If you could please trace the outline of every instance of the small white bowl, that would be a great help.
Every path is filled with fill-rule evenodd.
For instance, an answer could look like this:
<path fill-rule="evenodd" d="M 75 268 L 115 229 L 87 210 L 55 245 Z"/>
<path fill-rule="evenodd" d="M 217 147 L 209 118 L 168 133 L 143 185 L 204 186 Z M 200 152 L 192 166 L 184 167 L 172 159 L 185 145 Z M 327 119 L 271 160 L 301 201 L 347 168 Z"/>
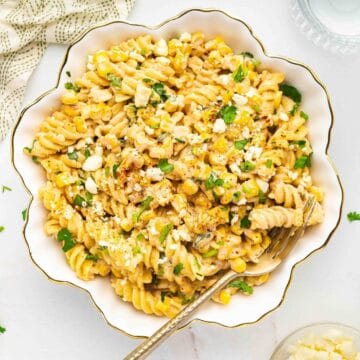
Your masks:
<path fill-rule="evenodd" d="M 289 355 L 288 349 L 291 345 L 295 345 L 298 341 L 310 335 L 321 336 L 332 330 L 338 330 L 345 336 L 351 337 L 353 340 L 356 348 L 360 353 L 360 332 L 359 330 L 344 324 L 332 322 L 322 322 L 308 325 L 300 328 L 291 333 L 281 341 L 277 347 L 272 355 L 270 360 L 284 360 L 288 359 Z"/>
<path fill-rule="evenodd" d="M 222 306 L 213 302 L 204 305 L 196 314 L 196 319 L 209 323 L 215 323 L 229 327 L 233 327 L 256 322 L 281 304 L 290 283 L 292 272 L 295 266 L 317 250 L 325 246 L 338 224 L 340 219 L 343 197 L 340 181 L 327 154 L 333 120 L 333 115 L 328 95 L 325 88 L 313 72 L 305 65 L 292 60 L 266 54 L 263 46 L 244 22 L 217 10 L 190 10 L 155 27 L 150 27 L 120 21 L 116 21 L 90 29 L 82 38 L 69 48 L 60 71 L 58 83 L 56 87 L 39 97 L 22 112 L 15 127 L 12 139 L 12 158 L 14 165 L 31 197 L 24 233 L 32 260 L 50 279 L 75 286 L 86 290 L 109 324 L 132 336 L 149 336 L 168 320 L 166 319 L 147 315 L 136 310 L 116 296 L 107 279 L 100 278 L 87 282 L 80 280 L 66 263 L 64 256 L 55 240 L 45 235 L 43 226 L 47 213 L 37 195 L 40 187 L 46 182 L 44 174 L 23 152 L 23 147 L 31 144 L 36 130 L 45 117 L 60 104 L 60 97 L 67 79 L 65 72 L 69 70 L 74 78 L 78 77 L 84 72 L 87 55 L 99 49 L 106 48 L 125 39 L 147 33 L 157 38 L 162 37 L 169 38 L 185 32 L 203 31 L 208 39 L 220 34 L 235 52 L 248 51 L 261 61 L 263 66 L 285 74 L 287 82 L 295 85 L 303 94 L 302 107 L 311 116 L 308 125 L 310 138 L 314 152 L 312 172 L 314 180 L 324 188 L 326 195 L 324 203 L 325 219 L 323 223 L 308 230 L 297 246 L 271 277 L 269 282 L 257 288 L 252 297 L 236 295 L 228 306 Z"/>

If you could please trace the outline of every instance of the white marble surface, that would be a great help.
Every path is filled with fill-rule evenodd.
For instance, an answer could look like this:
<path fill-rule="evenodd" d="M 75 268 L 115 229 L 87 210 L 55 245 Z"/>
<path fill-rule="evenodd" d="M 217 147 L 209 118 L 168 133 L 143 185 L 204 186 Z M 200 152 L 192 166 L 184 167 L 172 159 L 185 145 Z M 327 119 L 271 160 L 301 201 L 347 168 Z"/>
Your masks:
<path fill-rule="evenodd" d="M 291 331 L 305 324 L 320 321 L 340 321 L 360 328 L 360 268 L 358 259 L 360 252 L 360 223 L 348 223 L 344 215 L 351 210 L 360 210 L 360 174 L 359 147 L 360 121 L 358 113 L 360 72 L 358 67 L 360 55 L 344 58 L 329 54 L 315 47 L 302 36 L 294 26 L 289 13 L 287 0 L 268 1 L 264 0 L 138 0 L 129 20 L 140 23 L 156 24 L 187 8 L 196 7 L 219 8 L 248 22 L 265 45 L 269 53 L 283 55 L 294 58 L 310 65 L 327 86 L 331 96 L 335 117 L 332 140 L 329 152 L 340 173 L 346 194 L 343 219 L 338 229 L 326 249 L 313 255 L 294 272 L 292 284 L 281 307 L 254 325 L 232 329 L 198 323 L 174 335 L 151 355 L 149 359 L 229 359 L 264 360 L 268 359 L 276 343 Z M 7 332 L 0 336 L 0 360 L 45 359 L 60 360 L 67 359 L 121 359 L 140 342 L 128 337 L 108 326 L 85 293 L 77 289 L 52 283 L 31 263 L 22 235 L 21 211 L 26 207 L 28 198 L 10 164 L 9 137 L 0 146 L 0 183 L 12 187 L 12 192 L 0 193 L 0 224 L 6 227 L 0 236 L 0 324 L 7 328 Z M 66 46 L 50 46 L 41 63 L 29 82 L 24 105 L 55 84 L 58 68 L 62 60 Z"/>

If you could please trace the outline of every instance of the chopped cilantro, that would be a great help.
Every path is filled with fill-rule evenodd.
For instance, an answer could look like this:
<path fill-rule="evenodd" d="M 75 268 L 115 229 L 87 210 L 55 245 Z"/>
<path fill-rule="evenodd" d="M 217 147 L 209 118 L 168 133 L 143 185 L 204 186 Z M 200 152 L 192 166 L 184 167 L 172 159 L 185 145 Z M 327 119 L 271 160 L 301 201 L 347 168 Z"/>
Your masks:
<path fill-rule="evenodd" d="M 290 144 L 294 145 L 298 145 L 301 149 L 302 148 L 306 145 L 306 141 L 304 140 L 299 140 L 295 141 L 290 141 Z"/>
<path fill-rule="evenodd" d="M 5 328 L 1 326 L 0 327 L 0 333 L 3 334 L 6 332 L 6 328 Z"/>
<path fill-rule="evenodd" d="M 199 261 L 197 257 L 198 256 L 194 256 L 194 262 L 198 270 L 202 269 L 201 268 L 200 262 Z"/>
<path fill-rule="evenodd" d="M 246 216 L 242 218 L 240 222 L 241 229 L 242 228 L 250 228 L 251 224 L 251 223 L 247 216 Z"/>
<path fill-rule="evenodd" d="M 161 229 L 160 233 L 159 238 L 160 243 L 163 243 L 166 239 L 169 233 L 173 228 L 173 223 L 172 225 L 171 223 L 166 225 Z"/>
<path fill-rule="evenodd" d="M 109 81 L 111 86 L 119 88 L 121 88 L 121 79 L 113 74 L 109 73 L 108 75 L 107 73 L 107 78 Z"/>
<path fill-rule="evenodd" d="M 241 139 L 243 140 L 238 140 L 234 141 L 235 148 L 238 150 L 243 150 L 246 145 L 250 140 L 248 139 Z"/>
<path fill-rule="evenodd" d="M 135 213 L 134 220 L 139 221 L 140 218 L 143 213 L 144 212 L 150 208 L 150 204 L 153 199 L 153 197 L 151 196 L 147 196 L 141 203 L 141 205 L 139 213 Z"/>
<path fill-rule="evenodd" d="M 69 159 L 74 160 L 78 160 L 78 155 L 76 150 L 73 150 L 75 151 L 69 153 L 69 151 L 67 154 Z"/>
<path fill-rule="evenodd" d="M 179 138 L 175 138 L 176 141 L 180 143 L 184 143 L 183 144 L 187 142 L 183 139 Z"/>
<path fill-rule="evenodd" d="M 32 146 L 30 147 L 24 147 L 24 148 L 23 150 L 29 154 L 32 152 L 34 145 L 36 141 L 36 139 L 34 139 L 32 143 Z"/>
<path fill-rule="evenodd" d="M 5 229 L 5 227 L 4 226 L 0 226 L 0 233 L 4 231 Z"/>
<path fill-rule="evenodd" d="M 265 165 L 267 168 L 271 168 L 273 163 L 271 159 L 267 159 Z"/>
<path fill-rule="evenodd" d="M 71 77 L 71 75 L 70 71 L 66 71 L 66 75 L 69 77 Z"/>
<path fill-rule="evenodd" d="M 217 255 L 218 253 L 218 249 L 210 249 L 210 250 L 203 254 L 201 255 L 205 258 L 213 257 Z"/>
<path fill-rule="evenodd" d="M 93 194 L 92 194 L 88 191 L 86 191 L 85 194 L 85 199 L 89 206 L 90 205 L 91 205 L 92 200 L 93 198 Z"/>
<path fill-rule="evenodd" d="M 70 90 L 74 90 L 72 91 L 78 92 L 80 91 L 80 87 L 79 87 L 75 84 L 74 84 L 71 82 L 66 82 L 64 86 L 66 88 L 64 89 Z"/>
<path fill-rule="evenodd" d="M 224 120 L 224 122 L 228 125 L 234 122 L 236 116 L 236 112 L 237 110 L 235 106 L 231 105 L 232 106 L 226 105 L 221 108 L 219 113 L 220 117 Z"/>
<path fill-rule="evenodd" d="M 90 157 L 91 153 L 89 148 L 87 146 L 84 152 L 84 155 L 86 159 Z"/>
<path fill-rule="evenodd" d="M 76 243 L 72 236 L 71 232 L 66 228 L 62 228 L 58 233 L 57 235 L 57 239 L 60 243 L 60 241 L 64 241 L 64 242 L 62 249 L 65 253 L 66 252 L 75 246 Z"/>
<path fill-rule="evenodd" d="M 32 157 L 32 161 L 36 164 L 40 164 L 40 161 L 39 161 L 37 156 L 33 155 Z"/>
<path fill-rule="evenodd" d="M 140 246 L 136 245 L 132 250 L 133 256 L 137 256 L 136 255 L 141 253 L 141 249 Z"/>
<path fill-rule="evenodd" d="M 174 169 L 174 165 L 170 164 L 168 161 L 168 159 L 161 159 L 158 164 L 158 166 L 162 172 L 166 174 L 172 172 Z"/>
<path fill-rule="evenodd" d="M 181 272 L 184 267 L 185 266 L 181 263 L 178 263 L 174 268 L 173 273 L 178 276 L 178 274 L 179 276 Z"/>
<path fill-rule="evenodd" d="M 355 211 L 353 212 L 349 212 L 347 215 L 347 217 L 350 222 L 355 221 L 360 221 L 360 213 Z"/>
<path fill-rule="evenodd" d="M 112 173 L 114 178 L 116 179 L 117 177 L 117 170 L 120 165 L 118 164 L 114 164 L 112 168 Z"/>
<path fill-rule="evenodd" d="M 306 112 L 301 111 L 300 113 L 300 117 L 301 117 L 307 121 L 309 118 L 308 114 L 304 113 Z"/>
<path fill-rule="evenodd" d="M 243 52 L 241 52 L 241 54 L 243 57 L 254 58 L 254 55 L 251 53 L 247 51 Z"/>
<path fill-rule="evenodd" d="M 294 165 L 294 169 L 309 167 L 311 166 L 311 160 L 310 156 L 304 156 L 306 155 L 299 157 L 296 161 Z"/>
<path fill-rule="evenodd" d="M 245 293 L 252 294 L 253 292 L 253 287 L 248 284 L 244 281 L 237 279 L 230 282 L 228 286 L 230 287 L 239 289 L 240 291 Z"/>
<path fill-rule="evenodd" d="M 141 240 L 145 240 L 145 237 L 143 233 L 139 233 L 136 237 L 136 240 L 140 241 Z"/>
<path fill-rule="evenodd" d="M 22 212 L 22 218 L 24 222 L 26 219 L 27 213 L 27 209 L 24 209 Z"/>
<path fill-rule="evenodd" d="M 288 84 L 281 84 L 279 88 L 283 93 L 286 96 L 290 98 L 296 103 L 300 103 L 302 99 L 302 96 L 298 89 Z"/>
<path fill-rule="evenodd" d="M 289 114 L 292 116 L 294 116 L 299 107 L 299 104 L 297 103 L 295 103 L 293 107 L 290 111 Z"/>
<path fill-rule="evenodd" d="M 210 174 L 210 176 L 206 179 L 205 184 L 206 189 L 212 189 L 216 186 L 221 186 L 224 184 L 224 180 L 222 179 L 217 178 L 217 174 L 212 171 Z"/>
<path fill-rule="evenodd" d="M 6 191 L 11 191 L 13 190 L 9 187 L 5 185 L 2 185 L 2 193 L 4 193 Z"/>
<path fill-rule="evenodd" d="M 267 197 L 265 193 L 260 189 L 259 192 L 258 197 L 259 195 L 259 202 L 260 204 L 264 204 L 266 201 Z"/>
<path fill-rule="evenodd" d="M 168 98 L 168 96 L 164 88 L 164 84 L 160 82 L 159 82 L 152 85 L 153 90 L 160 96 L 161 101 L 165 102 Z"/>
<path fill-rule="evenodd" d="M 161 291 L 161 295 L 160 293 L 161 297 L 161 302 L 164 302 L 165 298 L 168 294 L 168 292 L 166 291 Z"/>
<path fill-rule="evenodd" d="M 238 69 L 233 73 L 233 78 L 235 82 L 239 82 L 243 81 L 248 73 L 248 69 L 242 67 L 242 65 L 239 65 Z"/>
<path fill-rule="evenodd" d="M 97 262 L 99 258 L 98 255 L 91 254 L 87 254 L 85 259 L 87 260 L 91 260 Z"/>
<path fill-rule="evenodd" d="M 145 78 L 141 80 L 146 83 L 150 83 L 153 81 L 149 78 Z"/>
<path fill-rule="evenodd" d="M 249 161 L 244 161 L 246 162 L 241 163 L 239 167 L 240 167 L 241 171 L 246 172 L 248 172 L 254 170 L 256 166 L 255 165 L 255 164 Z"/>
<path fill-rule="evenodd" d="M 83 207 L 87 207 L 88 205 L 87 201 L 81 196 L 78 193 L 75 197 L 73 204 L 77 206 Z"/>
<path fill-rule="evenodd" d="M 233 195 L 233 199 L 235 202 L 239 201 L 241 194 L 241 192 L 239 191 L 235 192 Z"/>

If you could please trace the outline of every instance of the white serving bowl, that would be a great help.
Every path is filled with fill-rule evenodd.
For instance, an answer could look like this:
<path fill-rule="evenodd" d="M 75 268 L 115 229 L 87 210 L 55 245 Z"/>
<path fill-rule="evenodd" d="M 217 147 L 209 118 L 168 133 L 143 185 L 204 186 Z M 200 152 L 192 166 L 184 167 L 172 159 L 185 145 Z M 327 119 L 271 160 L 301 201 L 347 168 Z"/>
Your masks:
<path fill-rule="evenodd" d="M 22 112 L 13 132 L 12 143 L 12 161 L 31 197 L 24 233 L 32 260 L 50 279 L 74 285 L 87 291 L 109 324 L 132 336 L 149 336 L 168 320 L 154 316 L 150 316 L 136 310 L 128 303 L 123 302 L 114 292 L 108 279 L 98 278 L 93 281 L 86 282 L 79 279 L 66 263 L 64 256 L 57 242 L 44 234 L 43 227 L 47 213 L 37 195 L 40 187 L 45 183 L 45 175 L 23 152 L 23 147 L 31 144 L 36 130 L 45 117 L 60 104 L 60 95 L 67 80 L 65 72 L 69 70 L 74 78 L 78 77 L 84 72 L 87 54 L 105 48 L 129 38 L 146 33 L 152 34 L 156 38 L 163 37 L 168 38 L 184 32 L 202 31 L 209 38 L 220 34 L 235 52 L 248 51 L 261 61 L 263 66 L 285 74 L 287 82 L 295 85 L 303 95 L 302 108 L 311 116 L 308 123 L 310 138 L 314 151 L 312 172 L 314 180 L 324 188 L 326 195 L 324 203 L 325 218 L 323 223 L 308 230 L 291 254 L 274 273 L 266 284 L 257 288 L 252 297 L 234 296 L 230 304 L 225 306 L 210 302 L 202 307 L 195 316 L 197 320 L 233 327 L 256 322 L 281 304 L 290 283 L 292 271 L 295 266 L 315 251 L 325 246 L 339 222 L 343 197 L 340 181 L 327 154 L 333 117 L 328 95 L 323 85 L 308 67 L 295 61 L 276 56 L 267 55 L 261 43 L 253 34 L 251 29 L 242 21 L 217 10 L 190 10 L 155 27 L 133 24 L 122 21 L 115 21 L 91 29 L 68 49 L 64 62 L 61 68 L 57 86 L 44 94 Z"/>

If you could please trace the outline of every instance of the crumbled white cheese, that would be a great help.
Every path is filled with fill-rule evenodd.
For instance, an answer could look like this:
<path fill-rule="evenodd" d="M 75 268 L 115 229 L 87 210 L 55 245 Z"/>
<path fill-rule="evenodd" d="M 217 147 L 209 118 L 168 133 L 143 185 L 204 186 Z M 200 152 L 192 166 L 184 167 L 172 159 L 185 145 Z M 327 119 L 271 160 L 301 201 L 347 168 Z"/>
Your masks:
<path fill-rule="evenodd" d="M 181 209 L 179 213 L 179 217 L 184 217 L 187 213 L 186 209 Z"/>
<path fill-rule="evenodd" d="M 140 192 L 142 189 L 141 185 L 137 183 L 135 183 L 133 188 L 134 188 L 135 191 Z"/>
<path fill-rule="evenodd" d="M 191 34 L 189 32 L 185 32 L 181 34 L 180 37 L 180 41 L 185 42 L 190 42 L 191 40 Z"/>
<path fill-rule="evenodd" d="M 102 167 L 102 157 L 98 155 L 92 155 L 85 160 L 82 166 L 82 169 L 85 171 L 94 171 Z"/>
<path fill-rule="evenodd" d="M 148 167 L 146 171 L 146 176 L 152 180 L 155 181 L 161 181 L 163 177 L 163 173 L 160 168 L 156 167 Z"/>
<path fill-rule="evenodd" d="M 97 201 L 97 202 L 94 203 L 94 211 L 97 215 L 102 216 L 104 212 L 103 208 L 102 203 L 101 203 Z"/>
<path fill-rule="evenodd" d="M 232 99 L 235 103 L 238 106 L 242 106 L 246 104 L 247 104 L 248 100 L 247 97 L 244 96 L 239 94 L 234 94 L 232 98 Z"/>
<path fill-rule="evenodd" d="M 232 173 L 239 176 L 241 175 L 241 171 L 239 167 L 236 163 L 231 163 L 229 166 Z"/>
<path fill-rule="evenodd" d="M 288 115 L 284 112 L 280 112 L 279 115 L 279 119 L 283 121 L 288 121 L 289 119 Z"/>
<path fill-rule="evenodd" d="M 121 224 L 121 220 L 119 216 L 114 216 L 113 219 L 114 220 L 116 224 L 120 225 Z"/>
<path fill-rule="evenodd" d="M 178 246 L 177 244 L 170 244 L 169 247 L 170 250 L 177 250 Z"/>
<path fill-rule="evenodd" d="M 102 156 L 103 154 L 103 149 L 101 145 L 97 145 L 95 148 L 95 154 L 99 156 Z"/>
<path fill-rule="evenodd" d="M 165 65 L 169 65 L 171 62 L 171 60 L 169 58 L 161 56 L 158 56 L 156 59 L 156 61 L 160 63 Z"/>
<path fill-rule="evenodd" d="M 245 155 L 245 159 L 246 161 L 250 161 L 254 159 L 254 160 L 259 158 L 263 150 L 261 147 L 254 146 L 250 146 L 248 150 L 246 151 Z"/>
<path fill-rule="evenodd" d="M 230 80 L 230 75 L 228 75 L 222 74 L 224 75 L 219 75 L 219 81 L 222 85 L 227 86 L 229 84 Z"/>
<path fill-rule="evenodd" d="M 70 153 L 74 152 L 74 148 L 75 147 L 71 146 L 69 148 L 68 146 L 67 152 Z"/>
<path fill-rule="evenodd" d="M 87 137 L 85 140 L 85 143 L 88 145 L 93 143 L 93 139 L 91 137 Z"/>
<path fill-rule="evenodd" d="M 295 172 L 291 171 L 288 171 L 288 175 L 290 179 L 294 181 L 295 180 L 298 178 L 298 173 L 294 171 Z"/>
<path fill-rule="evenodd" d="M 97 194 L 98 191 L 97 186 L 94 180 L 89 176 L 86 180 L 85 185 L 86 190 L 92 194 Z"/>
<path fill-rule="evenodd" d="M 175 241 L 185 241 L 189 242 L 191 241 L 191 237 L 189 233 L 186 231 L 182 229 L 176 229 L 172 231 L 172 235 Z"/>
<path fill-rule="evenodd" d="M 310 185 L 311 187 L 312 181 L 311 176 L 306 174 L 304 174 L 300 182 L 300 186 L 301 185 L 305 188 L 309 187 Z"/>
<path fill-rule="evenodd" d="M 193 145 L 197 144 L 202 143 L 203 140 L 202 140 L 201 136 L 200 136 L 197 134 L 190 133 L 186 135 L 188 140 L 191 145 Z"/>
<path fill-rule="evenodd" d="M 244 127 L 242 131 L 242 134 L 243 138 L 247 139 L 248 138 L 250 137 L 250 131 L 248 127 Z"/>
<path fill-rule="evenodd" d="M 96 70 L 96 66 L 93 63 L 93 55 L 88 55 L 87 58 L 87 69 L 91 71 L 92 71 Z"/>
<path fill-rule="evenodd" d="M 213 127 L 213 132 L 216 133 L 224 133 L 226 131 L 227 127 L 223 119 L 219 118 L 215 120 Z"/>
<path fill-rule="evenodd" d="M 108 241 L 100 240 L 98 243 L 99 246 L 103 246 L 106 247 L 110 244 L 109 243 Z"/>
<path fill-rule="evenodd" d="M 162 264 L 161 265 L 167 262 L 168 262 L 168 258 L 166 257 L 162 257 L 164 258 L 159 258 L 158 260 L 158 264 Z"/>
<path fill-rule="evenodd" d="M 152 235 L 158 235 L 159 233 L 155 226 L 154 222 L 149 228 L 149 233 Z"/>
<path fill-rule="evenodd" d="M 65 209 L 63 214 L 65 219 L 70 220 L 74 212 L 72 207 L 69 205 L 67 205 Z"/>
<path fill-rule="evenodd" d="M 153 135 L 155 132 L 156 131 L 148 126 L 145 126 L 145 130 L 144 128 L 146 134 L 151 135 Z"/>
<path fill-rule="evenodd" d="M 250 88 L 245 95 L 246 95 L 246 96 L 251 98 L 252 97 L 257 93 L 257 89 L 253 87 L 250 87 Z"/>
<path fill-rule="evenodd" d="M 138 107 L 145 107 L 148 103 L 152 91 L 151 88 L 147 87 L 143 82 L 138 82 L 136 89 L 135 98 L 135 106 Z"/>
<path fill-rule="evenodd" d="M 269 186 L 268 182 L 266 182 L 260 179 L 256 179 L 256 182 L 262 192 L 265 193 L 268 191 L 269 187 Z"/>
<path fill-rule="evenodd" d="M 112 94 L 110 90 L 106 89 L 102 89 L 93 87 L 90 91 L 89 96 L 95 103 L 99 103 L 108 101 L 109 100 L 112 98 Z"/>
<path fill-rule="evenodd" d="M 238 222 L 239 218 L 238 214 L 235 214 L 231 220 L 231 225 L 233 225 Z"/>
<path fill-rule="evenodd" d="M 174 137 L 178 138 L 182 138 L 187 136 L 191 131 L 187 126 L 178 125 L 173 127 L 173 133 Z"/>
<path fill-rule="evenodd" d="M 156 44 L 154 48 L 154 51 L 155 55 L 160 56 L 167 56 L 168 54 L 168 47 L 167 43 L 164 39 L 160 39 Z"/>
<path fill-rule="evenodd" d="M 169 99 L 170 103 L 176 106 L 183 107 L 185 106 L 184 99 L 185 99 L 184 95 L 180 95 L 182 94 L 175 96 L 171 96 Z"/>

